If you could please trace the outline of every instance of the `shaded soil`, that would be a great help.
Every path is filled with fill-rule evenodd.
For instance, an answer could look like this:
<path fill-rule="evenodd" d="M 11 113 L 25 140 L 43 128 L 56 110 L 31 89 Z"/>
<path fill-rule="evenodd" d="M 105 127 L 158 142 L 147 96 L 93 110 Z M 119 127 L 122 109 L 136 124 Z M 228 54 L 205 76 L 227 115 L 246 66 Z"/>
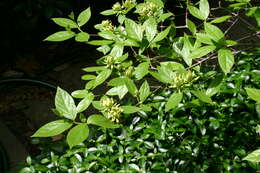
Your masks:
<path fill-rule="evenodd" d="M 32 122 L 35 120 L 31 117 L 34 115 L 28 115 L 28 111 L 33 108 L 29 106 L 34 102 L 50 102 L 54 97 L 55 91 L 50 89 L 43 86 L 24 85 L 20 85 L 16 84 L 17 85 L 10 85 L 6 88 L 2 89 L 0 93 L 0 121 L 2 121 L 17 138 L 24 146 L 29 153 L 33 154 L 37 152 L 37 146 L 31 144 L 31 136 L 39 127 L 39 122 Z M 40 115 L 44 112 L 39 112 Z M 54 117 L 49 117 L 50 120 Z M 39 121 L 41 118 L 39 116 Z M 49 118 L 45 119 L 45 121 Z M 48 111 L 50 110 L 45 110 Z"/>

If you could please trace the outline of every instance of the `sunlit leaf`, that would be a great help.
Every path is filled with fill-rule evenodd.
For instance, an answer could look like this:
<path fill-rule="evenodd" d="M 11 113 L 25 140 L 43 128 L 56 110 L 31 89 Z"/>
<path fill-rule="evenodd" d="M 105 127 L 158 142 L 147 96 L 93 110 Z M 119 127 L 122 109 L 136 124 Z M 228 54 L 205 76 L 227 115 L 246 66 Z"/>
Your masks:
<path fill-rule="evenodd" d="M 208 35 L 209 35 L 211 39 L 217 42 L 218 42 L 224 38 L 224 33 L 216 26 L 209 23 L 204 23 L 204 28 L 207 34 Z"/>
<path fill-rule="evenodd" d="M 125 19 L 125 27 L 127 34 L 129 37 L 138 41 L 142 41 L 143 35 L 142 26 L 136 23 L 132 20 L 131 19 L 127 19 L 126 21 Z"/>
<path fill-rule="evenodd" d="M 55 98 L 55 104 L 56 108 L 61 115 L 69 119 L 74 120 L 76 117 L 77 113 L 75 104 L 73 98 L 64 90 L 59 87 L 58 86 L 57 91 Z"/>
<path fill-rule="evenodd" d="M 117 86 L 110 89 L 106 92 L 106 96 L 107 95 L 111 96 L 118 95 L 119 99 L 121 99 L 127 94 L 128 90 L 126 86 L 124 85 L 120 85 L 122 86 Z"/>
<path fill-rule="evenodd" d="M 63 132 L 68 129 L 73 125 L 73 123 L 65 120 L 57 120 L 46 124 L 36 131 L 32 136 L 33 137 L 48 137 L 55 136 L 62 133 Z"/>
<path fill-rule="evenodd" d="M 88 35 L 90 34 L 83 32 L 79 32 L 81 33 L 76 34 L 75 39 L 77 42 L 87 42 L 88 41 L 90 36 Z"/>
<path fill-rule="evenodd" d="M 92 93 L 88 93 L 84 98 L 85 99 L 82 99 L 79 103 L 76 108 L 77 112 L 78 113 L 82 112 L 87 109 L 89 105 L 90 105 L 94 98 L 94 95 Z"/>
<path fill-rule="evenodd" d="M 87 124 L 85 123 L 83 124 L 79 124 L 74 127 L 68 132 L 67 137 L 67 141 L 70 148 L 79 144 L 85 140 L 86 140 L 89 134 L 89 129 Z"/>
<path fill-rule="evenodd" d="M 259 103 L 260 103 L 260 89 L 252 88 L 245 88 L 248 96 L 252 99 Z"/>
<path fill-rule="evenodd" d="M 149 42 L 152 41 L 152 40 L 155 36 L 157 33 L 157 25 L 156 20 L 152 17 L 149 18 L 145 21 L 143 25 L 145 30 L 145 32 L 147 39 Z"/>
<path fill-rule="evenodd" d="M 61 31 L 57 32 L 51 35 L 44 39 L 44 41 L 51 41 L 55 42 L 62 41 L 69 39 L 75 36 L 75 33 L 71 31 Z"/>
<path fill-rule="evenodd" d="M 234 63 L 234 56 L 231 51 L 232 50 L 230 50 L 226 48 L 221 48 L 218 52 L 218 61 L 221 68 L 224 73 L 227 74 L 229 72 L 230 72 L 231 69 Z"/>
<path fill-rule="evenodd" d="M 122 108 L 124 113 L 129 114 L 137 112 L 141 109 L 135 106 L 121 106 L 121 108 Z"/>
<path fill-rule="evenodd" d="M 139 90 L 139 95 L 141 103 L 142 101 L 143 103 L 150 94 L 150 87 L 147 81 L 144 81 Z"/>
<path fill-rule="evenodd" d="M 228 15 L 225 16 L 222 16 L 215 19 L 210 22 L 211 23 L 221 23 L 229 19 L 230 18 L 232 17 Z"/>
<path fill-rule="evenodd" d="M 171 109 L 175 108 L 182 100 L 183 96 L 183 93 L 179 92 L 177 93 L 173 93 L 170 97 L 165 106 L 165 111 L 167 112 Z"/>
<path fill-rule="evenodd" d="M 113 70 L 107 69 L 105 70 L 98 74 L 98 75 L 95 80 L 95 83 L 93 87 L 94 88 L 99 85 L 101 84 L 111 75 L 112 71 Z"/>
<path fill-rule="evenodd" d="M 80 13 L 77 19 L 77 22 L 79 26 L 82 26 L 86 24 L 89 20 L 91 16 L 91 12 L 90 7 Z"/>
<path fill-rule="evenodd" d="M 217 48 L 214 46 L 204 46 L 202 47 L 201 47 L 192 51 L 188 58 L 190 59 L 199 58 L 204 56 L 208 54 Z"/>
<path fill-rule="evenodd" d="M 249 154 L 244 158 L 242 159 L 245 160 L 258 163 L 259 161 L 260 163 L 260 149 L 258 149 L 254 151 Z"/>
<path fill-rule="evenodd" d="M 149 70 L 148 71 L 150 63 L 148 62 L 142 62 L 144 63 L 140 63 L 135 69 L 134 74 L 137 80 L 139 80 L 143 78 L 144 76 L 148 74 Z"/>
<path fill-rule="evenodd" d="M 94 114 L 90 116 L 87 121 L 87 124 L 91 124 L 99 126 L 106 128 L 118 128 L 119 126 L 119 125 L 112 122 L 112 121 L 101 115 L 95 114 Z"/>
<path fill-rule="evenodd" d="M 168 33 L 169 34 L 171 27 L 172 26 L 168 26 L 165 30 L 157 34 L 156 37 L 151 41 L 154 43 L 158 42 L 162 40 L 166 37 L 167 37 Z"/>
<path fill-rule="evenodd" d="M 77 28 L 78 27 L 76 23 L 76 22 L 73 21 L 73 20 L 65 18 L 52 18 L 52 19 L 57 25 L 67 28 Z"/>
<path fill-rule="evenodd" d="M 191 15 L 201 20 L 205 20 L 206 19 L 199 9 L 193 6 L 189 5 L 188 4 L 188 9 Z"/>
<path fill-rule="evenodd" d="M 210 10 L 208 0 L 200 0 L 199 7 L 199 11 L 200 9 L 201 15 L 202 15 L 204 20 L 206 20 L 208 18 Z"/>
<path fill-rule="evenodd" d="M 127 77 L 124 78 L 124 83 L 126 86 L 131 95 L 135 96 L 133 97 L 137 96 L 137 92 L 138 92 L 137 88 L 134 82 L 132 82 L 134 81 L 130 79 Z"/>
<path fill-rule="evenodd" d="M 198 99 L 206 103 L 212 103 L 212 101 L 210 97 L 211 96 L 205 95 L 207 94 L 203 91 L 198 90 L 195 90 L 191 91 Z"/>

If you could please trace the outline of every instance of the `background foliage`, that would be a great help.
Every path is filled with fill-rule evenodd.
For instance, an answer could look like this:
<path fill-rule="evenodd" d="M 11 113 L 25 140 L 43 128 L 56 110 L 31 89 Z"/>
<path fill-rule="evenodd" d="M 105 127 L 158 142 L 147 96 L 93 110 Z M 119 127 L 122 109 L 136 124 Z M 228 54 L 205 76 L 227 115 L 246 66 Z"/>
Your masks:
<path fill-rule="evenodd" d="M 164 2 L 160 0 L 149 0 L 138 3 L 131 0 L 127 0 L 121 3 L 115 3 L 112 8 L 101 13 L 106 16 L 116 15 L 116 21 L 105 20 L 94 26 L 99 32 L 95 35 L 84 32 L 82 26 L 88 23 L 91 16 L 91 9 L 87 8 L 78 15 L 70 14 L 68 18 L 52 18 L 53 22 L 62 27 L 63 29 L 47 37 L 44 41 L 63 41 L 74 37 L 76 41 L 98 46 L 97 50 L 104 54 L 97 62 L 97 66 L 83 68 L 88 73 L 81 78 L 87 81 L 84 89 L 75 91 L 70 94 L 58 87 L 55 99 L 55 107 L 54 111 L 61 119 L 47 124 L 40 128 L 32 137 L 48 137 L 60 134 L 67 130 L 66 139 L 48 147 L 44 145 L 42 153 L 33 160 L 28 156 L 27 165 L 21 172 L 174 172 L 251 172 L 258 169 L 257 164 L 243 161 L 248 152 L 256 149 L 259 144 L 257 127 L 259 122 L 259 104 L 254 102 L 259 100 L 258 89 L 260 80 L 259 75 L 259 50 L 255 49 L 257 43 L 252 37 L 259 37 L 258 7 L 248 1 L 236 1 L 226 6 L 219 5 L 215 8 L 210 8 L 207 0 L 201 0 L 195 4 L 180 2 L 185 10 L 183 17 L 186 23 L 182 26 L 176 26 L 173 13 L 164 8 Z M 231 40 L 229 35 L 233 27 L 239 20 L 244 21 L 250 30 L 249 34 L 237 40 Z M 248 23 L 239 13 L 244 11 L 246 15 L 255 19 L 254 23 Z M 218 25 L 223 22 L 231 23 L 223 32 Z M 96 94 L 96 89 L 105 84 L 107 91 Z M 215 16 L 213 12 L 220 10 L 226 12 L 224 16 Z M 90 108 L 95 108 L 94 114 L 86 110 Z M 100 39 L 96 40 L 91 38 L 98 35 Z"/>

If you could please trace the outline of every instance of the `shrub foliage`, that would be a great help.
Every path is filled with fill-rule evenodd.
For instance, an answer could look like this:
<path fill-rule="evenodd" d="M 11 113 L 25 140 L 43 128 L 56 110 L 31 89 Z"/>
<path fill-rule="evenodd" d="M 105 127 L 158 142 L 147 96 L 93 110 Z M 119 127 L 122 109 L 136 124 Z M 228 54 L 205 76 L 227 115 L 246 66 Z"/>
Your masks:
<path fill-rule="evenodd" d="M 28 158 L 26 167 L 20 172 L 143 172 L 251 172 L 258 169 L 255 163 L 259 161 L 259 149 L 246 157 L 247 153 L 259 147 L 259 119 L 260 113 L 259 68 L 259 50 L 255 49 L 256 44 L 251 38 L 260 37 L 259 28 L 259 7 L 248 1 L 237 0 L 224 7 L 219 3 L 218 8 L 210 8 L 208 0 L 201 0 L 197 3 L 180 2 L 184 9 L 183 19 L 186 21 L 184 26 L 175 26 L 175 14 L 165 8 L 165 2 L 160 0 L 146 0 L 140 3 L 133 0 L 114 3 L 111 9 L 101 12 L 102 16 L 116 16 L 116 21 L 104 20 L 99 24 L 95 25 L 99 39 L 92 39 L 96 36 L 83 31 L 82 27 L 88 22 L 91 16 L 91 9 L 87 8 L 76 17 L 72 12 L 68 18 L 53 18 L 53 21 L 64 29 L 47 37 L 44 41 L 62 41 L 73 38 L 78 42 L 97 46 L 97 50 L 104 55 L 97 60 L 97 66 L 87 67 L 83 69 L 86 73 L 81 79 L 87 81 L 84 89 L 74 91 L 70 94 L 61 88 L 57 88 L 54 113 L 62 119 L 48 123 L 35 132 L 34 137 L 49 137 L 64 134 L 66 139 L 43 146 L 43 152 L 34 159 Z M 230 40 L 229 35 L 238 20 L 245 21 L 250 29 L 250 34 L 237 40 Z M 238 14 L 242 12 L 249 17 L 255 18 L 256 24 L 249 24 L 244 17 Z M 222 32 L 220 23 L 227 23 L 230 25 Z M 97 93 L 97 88 L 102 87 L 107 90 L 102 93 Z M 225 12 L 224 16 L 215 16 L 218 11 Z M 89 109 L 96 108 L 96 113 L 91 114 Z"/>

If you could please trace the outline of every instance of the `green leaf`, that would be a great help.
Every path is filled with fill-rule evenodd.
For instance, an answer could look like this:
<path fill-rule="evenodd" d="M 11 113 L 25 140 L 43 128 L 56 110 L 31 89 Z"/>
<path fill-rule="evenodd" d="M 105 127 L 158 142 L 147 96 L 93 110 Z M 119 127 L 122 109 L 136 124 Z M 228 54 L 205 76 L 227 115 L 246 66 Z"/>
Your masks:
<path fill-rule="evenodd" d="M 36 131 L 32 136 L 33 137 L 48 137 L 55 136 L 62 133 L 63 132 L 68 129 L 73 125 L 73 123 L 65 120 L 57 120 L 46 124 Z"/>
<path fill-rule="evenodd" d="M 90 36 L 88 35 L 90 34 L 83 32 L 78 33 L 75 37 L 75 40 L 78 42 L 87 42 L 88 41 Z"/>
<path fill-rule="evenodd" d="M 108 77 L 109 79 L 110 74 L 111 76 L 112 70 L 108 69 L 107 69 L 105 70 L 98 74 L 98 75 L 95 80 L 95 83 L 93 87 L 94 88 L 99 85 L 103 83 Z"/>
<path fill-rule="evenodd" d="M 242 159 L 245 160 L 258 163 L 259 161 L 260 163 L 260 149 L 258 149 L 254 151 L 249 154 L 244 158 Z"/>
<path fill-rule="evenodd" d="M 67 28 L 77 28 L 78 26 L 77 25 L 73 20 L 65 18 L 52 18 L 52 19 L 57 25 Z"/>
<path fill-rule="evenodd" d="M 200 12 L 204 19 L 205 21 L 207 19 L 209 15 L 210 9 L 209 5 L 208 0 L 200 0 L 199 8 Z"/>
<path fill-rule="evenodd" d="M 225 40 L 225 44 L 227 45 L 231 45 L 232 46 L 237 44 L 239 43 L 233 40 Z"/>
<path fill-rule="evenodd" d="M 130 79 L 127 77 L 124 78 L 124 83 L 127 87 L 127 88 L 131 95 L 132 94 L 135 98 L 137 95 L 138 91 L 136 86 L 134 82 L 132 82 L 134 81 Z"/>
<path fill-rule="evenodd" d="M 55 42 L 62 41 L 69 39 L 75 36 L 75 33 L 71 31 L 61 31 L 57 32 L 51 35 L 44 39 L 44 41 L 51 41 Z"/>
<path fill-rule="evenodd" d="M 90 7 L 80 13 L 77 19 L 77 22 L 79 26 L 82 26 L 86 24 L 89 20 L 91 16 L 91 12 Z"/>
<path fill-rule="evenodd" d="M 89 129 L 87 124 L 85 123 L 81 124 L 79 124 L 74 127 L 68 132 L 67 137 L 67 141 L 70 148 L 71 148 L 81 143 L 88 138 L 89 134 Z"/>
<path fill-rule="evenodd" d="M 111 31 L 101 31 L 103 32 L 99 32 L 98 35 L 103 38 L 109 40 L 117 40 L 117 36 Z"/>
<path fill-rule="evenodd" d="M 126 93 L 127 95 L 128 90 L 126 86 L 124 85 L 120 85 L 122 86 L 117 86 L 110 89 L 106 92 L 106 96 L 107 95 L 111 96 L 118 95 L 119 99 L 122 99 L 125 95 Z"/>
<path fill-rule="evenodd" d="M 125 61 L 128 57 L 128 53 L 125 54 L 121 56 L 117 57 L 116 58 L 116 62 L 121 62 Z"/>
<path fill-rule="evenodd" d="M 165 30 L 157 34 L 157 36 L 151 41 L 154 43 L 158 42 L 164 39 L 169 33 L 170 32 L 171 26 L 168 26 Z"/>
<path fill-rule="evenodd" d="M 109 15 L 113 15 L 117 13 L 117 12 L 112 9 L 110 9 L 108 10 L 102 11 L 100 14 L 107 16 Z"/>
<path fill-rule="evenodd" d="M 210 96 L 210 97 L 214 95 L 220 91 L 218 90 L 220 90 L 223 78 L 223 75 L 220 75 L 218 76 L 214 79 L 212 80 L 207 90 L 206 91 L 206 95 Z"/>
<path fill-rule="evenodd" d="M 150 94 L 150 87 L 147 81 L 144 81 L 139 90 L 139 97 L 141 102 L 144 102 L 146 99 Z"/>
<path fill-rule="evenodd" d="M 123 77 L 119 77 L 111 79 L 108 83 L 108 86 L 121 86 L 125 84 L 124 79 Z"/>
<path fill-rule="evenodd" d="M 198 41 L 202 43 L 207 44 L 208 44 L 212 45 L 213 43 L 210 36 L 204 33 L 196 33 L 197 42 Z"/>
<path fill-rule="evenodd" d="M 118 128 L 119 126 L 119 125 L 114 123 L 108 119 L 101 115 L 95 114 L 94 114 L 90 116 L 87 121 L 87 124 L 91 124 L 99 126 L 106 128 Z"/>
<path fill-rule="evenodd" d="M 161 7 L 160 8 L 164 7 L 164 4 L 162 0 L 146 0 L 147 2 L 151 2 L 157 5 L 157 7 Z"/>
<path fill-rule="evenodd" d="M 144 23 L 143 25 L 145 30 L 146 37 L 149 42 L 151 42 L 157 33 L 157 25 L 156 21 L 153 17 L 149 17 Z"/>
<path fill-rule="evenodd" d="M 124 41 L 124 45 L 126 46 L 139 47 L 140 47 L 140 44 L 136 41 L 132 39 L 127 39 L 125 40 Z"/>
<path fill-rule="evenodd" d="M 221 23 L 227 20 L 233 16 L 225 15 L 227 16 L 222 16 L 215 19 L 210 22 L 211 23 Z"/>
<path fill-rule="evenodd" d="M 121 106 L 122 110 L 123 108 L 123 113 L 128 114 L 134 113 L 139 111 L 141 109 L 135 106 Z"/>
<path fill-rule="evenodd" d="M 124 46 L 121 44 L 114 44 L 114 45 L 110 53 L 112 56 L 118 57 L 123 55 Z"/>
<path fill-rule="evenodd" d="M 252 99 L 259 103 L 260 103 L 260 89 L 252 88 L 245 88 L 248 96 Z"/>
<path fill-rule="evenodd" d="M 198 90 L 194 91 L 196 90 L 193 90 L 192 93 L 200 100 L 206 103 L 212 103 L 212 101 L 210 97 L 211 96 L 206 95 L 206 93 L 202 91 Z"/>
<path fill-rule="evenodd" d="M 85 89 L 90 90 L 88 89 L 92 89 L 95 84 L 95 80 L 90 80 L 92 81 L 87 82 L 85 86 Z"/>
<path fill-rule="evenodd" d="M 181 63 L 169 61 L 165 61 L 167 62 L 161 62 L 160 64 L 161 66 L 165 66 L 170 69 L 170 70 L 175 71 L 182 73 L 185 73 L 186 72 L 185 68 Z"/>
<path fill-rule="evenodd" d="M 234 63 L 234 56 L 231 51 L 232 50 L 230 50 L 226 48 L 221 48 L 218 52 L 218 61 L 221 68 L 224 73 L 227 74 L 229 72 L 230 72 L 231 69 Z"/>
<path fill-rule="evenodd" d="M 96 50 L 103 53 L 105 56 L 111 49 L 112 48 L 108 45 L 105 45 L 98 47 Z"/>
<path fill-rule="evenodd" d="M 153 71 L 148 72 L 156 79 L 159 81 L 163 82 L 164 83 L 170 83 L 173 81 L 169 78 L 167 78 L 169 77 L 164 75 L 164 74 Z"/>
<path fill-rule="evenodd" d="M 94 67 L 87 67 L 82 69 L 83 71 L 90 72 L 95 72 L 102 71 L 107 69 L 106 66 L 96 66 Z"/>
<path fill-rule="evenodd" d="M 138 172 L 140 172 L 140 170 L 139 166 L 133 163 L 132 163 L 128 165 L 130 166 L 129 167 L 133 169 Z"/>
<path fill-rule="evenodd" d="M 115 41 L 109 40 L 91 40 L 93 41 L 89 41 L 88 44 L 97 46 L 102 45 L 108 45 L 113 43 Z"/>
<path fill-rule="evenodd" d="M 161 15 L 159 17 L 158 21 L 163 21 L 172 16 L 173 16 L 173 13 L 169 12 L 168 13 L 164 13 Z"/>
<path fill-rule="evenodd" d="M 165 111 L 167 112 L 172 109 L 176 107 L 181 102 L 183 97 L 183 93 L 181 92 L 177 92 L 179 93 L 173 93 L 170 97 L 165 106 Z"/>
<path fill-rule="evenodd" d="M 88 93 L 87 97 L 86 95 L 85 98 L 80 101 L 76 108 L 77 112 L 78 113 L 82 112 L 87 109 L 93 100 L 94 99 L 94 95 L 92 93 Z"/>
<path fill-rule="evenodd" d="M 152 110 L 151 106 L 142 104 L 139 106 L 141 110 L 148 112 L 152 111 Z"/>
<path fill-rule="evenodd" d="M 106 107 L 102 106 L 102 105 L 100 101 L 93 101 L 92 104 L 95 109 L 100 110 L 102 110 Z"/>
<path fill-rule="evenodd" d="M 92 80 L 96 78 L 96 76 L 94 75 L 87 75 L 89 74 L 81 76 L 81 80 Z"/>
<path fill-rule="evenodd" d="M 125 22 L 125 28 L 128 36 L 131 38 L 141 42 L 143 37 L 143 33 L 142 26 L 136 23 L 132 20 L 130 19 L 126 19 Z"/>
<path fill-rule="evenodd" d="M 55 98 L 55 104 L 56 108 L 60 114 L 66 118 L 73 120 L 76 118 L 77 113 L 75 104 L 73 98 L 64 90 L 59 87 L 58 86 L 57 91 Z"/>
<path fill-rule="evenodd" d="M 191 32 L 191 33 L 195 34 L 197 31 L 196 26 L 191 20 L 187 19 L 187 24 L 188 28 Z"/>
<path fill-rule="evenodd" d="M 191 15 L 201 20 L 206 20 L 206 18 L 204 18 L 204 16 L 199 9 L 193 6 L 189 5 L 188 4 L 188 9 Z"/>
<path fill-rule="evenodd" d="M 214 46 L 204 46 L 202 47 L 201 47 L 192 51 L 188 58 L 192 59 L 197 58 L 203 57 L 204 56 L 216 49 L 216 47 Z"/>
<path fill-rule="evenodd" d="M 217 42 L 218 42 L 224 38 L 224 33 L 216 26 L 208 23 L 204 23 L 204 28 L 207 34 L 208 35 L 209 35 L 211 39 Z"/>
<path fill-rule="evenodd" d="M 149 69 L 148 71 L 150 63 L 148 62 L 142 62 L 144 63 L 140 63 L 135 69 L 134 73 L 133 73 L 135 76 L 137 80 L 139 80 L 143 78 L 143 77 L 149 73 Z"/>
<path fill-rule="evenodd" d="M 70 94 L 75 98 L 82 98 L 86 97 L 89 93 L 87 90 L 77 90 L 75 91 L 74 91 Z"/>

